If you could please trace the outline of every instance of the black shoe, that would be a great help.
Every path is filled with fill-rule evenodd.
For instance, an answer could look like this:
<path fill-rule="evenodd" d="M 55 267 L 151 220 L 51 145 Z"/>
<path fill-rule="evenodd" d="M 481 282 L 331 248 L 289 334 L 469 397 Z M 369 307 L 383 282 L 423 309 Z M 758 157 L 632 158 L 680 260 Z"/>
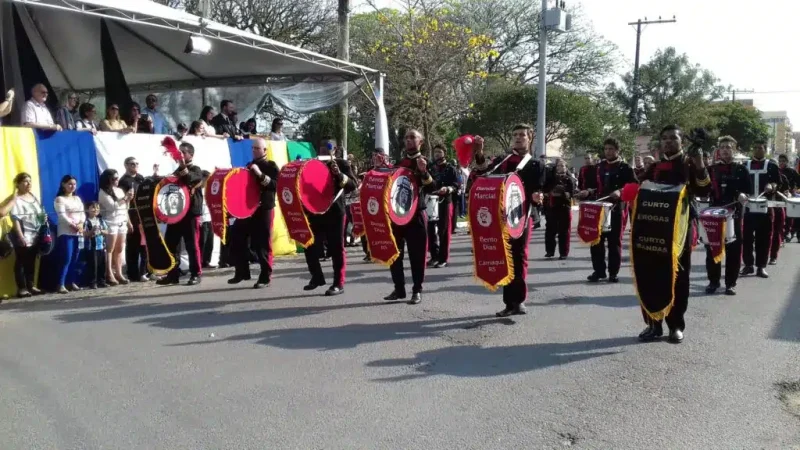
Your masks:
<path fill-rule="evenodd" d="M 610 275 L 608 278 L 608 282 L 613 283 L 618 283 L 619 281 L 617 275 Z"/>
<path fill-rule="evenodd" d="M 684 338 L 683 331 L 675 329 L 670 331 L 668 339 L 670 343 L 673 343 L 678 344 L 682 342 Z"/>
<path fill-rule="evenodd" d="M 546 258 L 550 258 L 554 257 L 554 253 L 546 253 L 544 257 Z"/>
<path fill-rule="evenodd" d="M 228 280 L 227 283 L 231 285 L 237 284 L 243 281 L 248 281 L 252 278 L 248 277 L 244 278 L 245 277 L 234 276 L 234 277 Z"/>
<path fill-rule="evenodd" d="M 719 289 L 720 286 L 721 285 L 712 283 L 708 285 L 705 290 L 706 294 L 710 295 L 715 294 L 718 289 Z"/>
<path fill-rule="evenodd" d="M 734 288 L 735 287 L 726 287 L 725 291 L 725 295 L 731 296 L 735 296 L 737 294 Z"/>
<path fill-rule="evenodd" d="M 179 279 L 175 278 L 167 277 L 161 279 L 156 282 L 157 285 L 165 286 L 172 285 L 178 285 L 179 283 Z"/>
<path fill-rule="evenodd" d="M 192 286 L 197 285 L 201 283 L 201 278 L 198 276 L 191 276 L 186 285 L 188 286 Z"/>
<path fill-rule="evenodd" d="M 413 293 L 410 300 L 406 303 L 410 305 L 415 305 L 421 303 L 422 301 L 421 293 Z"/>
<path fill-rule="evenodd" d="M 755 273 L 755 269 L 751 266 L 746 266 L 740 273 L 740 275 L 745 276 L 749 275 L 753 275 Z"/>
<path fill-rule="evenodd" d="M 607 278 L 605 274 L 602 274 L 594 273 L 587 277 L 588 282 L 597 282 L 603 279 Z"/>
<path fill-rule="evenodd" d="M 639 334 L 639 340 L 643 342 L 648 342 L 656 340 L 663 336 L 663 328 L 659 325 L 657 326 L 649 326 Z"/>
<path fill-rule="evenodd" d="M 431 259 L 427 261 L 426 266 L 427 267 L 434 267 L 436 263 L 437 262 L 432 259 Z"/>
<path fill-rule="evenodd" d="M 501 311 L 497 312 L 495 315 L 502 318 L 507 317 L 514 315 L 527 315 L 527 309 L 524 304 L 514 307 L 507 307 Z"/>
<path fill-rule="evenodd" d="M 344 292 L 343 288 L 338 286 L 332 286 L 325 292 L 325 296 L 335 296 L 343 294 Z"/>
<path fill-rule="evenodd" d="M 305 291 L 311 291 L 326 284 L 325 282 L 319 282 L 312 280 L 302 289 Z"/>
<path fill-rule="evenodd" d="M 568 257 L 565 255 L 561 255 L 563 256 L 559 256 L 559 260 L 566 260 Z"/>
<path fill-rule="evenodd" d="M 88 289 L 92 290 L 96 290 L 97 288 L 97 284 L 93 283 L 88 286 Z"/>
<path fill-rule="evenodd" d="M 384 298 L 385 301 L 395 301 L 407 298 L 405 292 L 401 293 L 399 293 L 395 290 L 396 291 L 392 291 L 392 293 L 385 297 Z"/>
<path fill-rule="evenodd" d="M 434 268 L 446 268 L 448 265 L 448 263 L 446 262 L 439 262 L 434 265 Z"/>
<path fill-rule="evenodd" d="M 270 282 L 269 281 L 265 281 L 259 280 L 254 284 L 253 288 L 256 289 L 260 289 L 265 288 L 270 286 Z"/>
<path fill-rule="evenodd" d="M 365 256 L 362 261 L 367 262 L 371 262 L 371 257 L 369 256 Z"/>
<path fill-rule="evenodd" d="M 756 274 L 757 277 L 764 278 L 764 279 L 769 278 L 769 276 L 765 269 L 763 268 L 758 268 Z"/>
<path fill-rule="evenodd" d="M 777 265 L 777 258 L 771 258 L 768 263 L 770 265 Z"/>
<path fill-rule="evenodd" d="M 216 266 L 209 264 L 205 264 L 201 267 L 204 269 L 213 270 L 213 269 L 217 269 L 217 266 Z"/>

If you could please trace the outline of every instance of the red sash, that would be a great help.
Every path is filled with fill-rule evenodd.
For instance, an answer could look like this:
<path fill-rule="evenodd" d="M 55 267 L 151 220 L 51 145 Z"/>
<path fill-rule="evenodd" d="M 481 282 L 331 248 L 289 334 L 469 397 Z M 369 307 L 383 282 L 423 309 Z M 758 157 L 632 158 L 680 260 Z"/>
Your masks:
<path fill-rule="evenodd" d="M 360 208 L 362 212 L 364 230 L 366 234 L 370 254 L 373 261 L 385 265 L 391 265 L 400 254 L 392 232 L 392 223 L 389 212 L 389 196 L 392 182 L 392 172 L 386 171 L 371 171 L 366 174 L 360 190 Z"/>
<path fill-rule="evenodd" d="M 584 244 L 595 245 L 599 243 L 601 238 L 603 226 L 605 222 L 605 209 L 601 203 L 582 202 L 579 206 L 578 236 Z"/>
<path fill-rule="evenodd" d="M 349 205 L 351 212 L 353 223 L 353 234 L 356 238 L 360 238 L 365 234 L 365 230 L 361 206 L 360 202 L 356 202 Z"/>
<path fill-rule="evenodd" d="M 711 250 L 711 255 L 715 263 L 720 263 L 724 257 L 725 253 L 725 247 L 727 220 L 727 216 L 715 215 L 705 215 L 700 216 L 700 221 L 704 229 L 707 240 L 705 244 L 709 246 Z"/>
<path fill-rule="evenodd" d="M 498 287 L 508 285 L 514 278 L 509 239 L 511 238 L 506 224 L 507 220 L 504 211 L 506 179 L 502 177 L 477 177 L 474 182 L 470 191 L 468 207 L 468 213 L 472 243 L 474 264 L 474 275 L 488 290 L 495 291 Z"/>

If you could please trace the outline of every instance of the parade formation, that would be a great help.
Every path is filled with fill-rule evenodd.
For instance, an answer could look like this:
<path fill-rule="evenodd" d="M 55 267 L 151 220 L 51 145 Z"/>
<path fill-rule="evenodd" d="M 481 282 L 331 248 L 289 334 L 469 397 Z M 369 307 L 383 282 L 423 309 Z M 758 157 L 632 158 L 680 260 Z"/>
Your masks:
<path fill-rule="evenodd" d="M 590 247 L 593 272 L 586 278 L 589 283 L 618 283 L 626 228 L 630 227 L 630 257 L 634 291 L 639 299 L 645 328 L 639 335 L 640 341 L 656 341 L 666 333 L 671 343 L 681 343 L 685 335 L 692 251 L 699 244 L 705 245 L 709 296 L 724 286 L 725 295 L 735 295 L 739 276 L 769 277 L 765 266 L 776 264 L 784 237 L 792 238 L 800 212 L 800 202 L 793 197 L 799 177 L 783 157 L 778 163 L 765 157 L 765 142 L 755 142 L 751 159 L 742 164 L 733 161 L 738 144 L 730 135 L 718 138 L 712 158 L 706 158 L 700 147 L 708 140 L 702 129 L 686 135 L 677 125 L 660 130 L 660 159 L 630 166 L 620 156 L 620 142 L 611 136 L 605 140 L 600 163 L 589 153 L 576 181 L 569 176 L 563 159 L 550 168 L 532 156 L 533 128 L 523 123 L 513 128 L 510 153 L 491 158 L 484 153 L 484 138 L 470 135 L 470 173 L 466 185 L 474 278 L 491 292 L 502 288 L 503 309 L 496 313 L 497 318 L 526 314 L 529 239 L 543 209 L 545 220 L 545 258 L 569 258 L 573 201 L 578 199 L 577 237 Z M 162 144 L 179 165 L 171 176 L 142 179 L 136 188 L 135 204 L 151 272 L 165 275 L 157 284 L 168 285 L 179 283 L 176 255 L 181 240 L 189 256 L 189 285 L 200 283 L 202 257 L 196 245 L 203 202 L 207 202 L 214 232 L 228 248 L 235 271 L 229 285 L 251 279 L 249 265 L 252 251 L 261 268 L 254 289 L 269 287 L 274 264 L 270 244 L 275 206 L 280 206 L 291 238 L 304 247 L 309 276 L 304 292 L 328 285 L 320 260 L 330 256 L 334 274 L 325 296 L 344 294 L 346 267 L 345 239 L 348 214 L 354 219 L 354 238 L 361 238 L 370 261 L 389 267 L 390 291 L 384 301 L 406 300 L 409 305 L 421 304 L 426 268 L 447 267 L 453 228 L 453 193 L 459 190 L 458 168 L 446 162 L 444 146 L 435 145 L 432 162 L 422 154 L 423 136 L 413 128 L 405 134 L 402 158 L 392 166 L 381 148 L 374 151 L 370 169 L 356 175 L 347 160 L 336 157 L 337 142 L 325 137 L 316 158 L 291 162 L 280 168 L 266 157 L 264 139 L 253 139 L 252 160 L 244 169 L 220 169 L 211 174 L 192 164 L 194 148 L 165 137 Z M 407 253 L 412 285 L 409 298 L 404 267 Z M 164 237 L 156 224 L 167 223 Z"/>

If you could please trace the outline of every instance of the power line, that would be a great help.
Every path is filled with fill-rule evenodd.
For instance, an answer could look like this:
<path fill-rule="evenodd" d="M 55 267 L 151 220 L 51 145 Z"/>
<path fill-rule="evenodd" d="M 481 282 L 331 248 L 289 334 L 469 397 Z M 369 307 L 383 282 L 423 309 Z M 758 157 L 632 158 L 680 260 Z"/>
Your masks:
<path fill-rule="evenodd" d="M 656 24 L 675 23 L 676 19 L 673 14 L 673 18 L 664 20 L 659 16 L 658 20 L 650 20 L 649 22 L 646 16 L 644 20 L 639 19 L 635 22 L 628 23 L 628 25 L 636 25 L 636 42 L 635 65 L 634 70 L 632 100 L 630 116 L 630 121 L 631 129 L 636 129 L 639 123 L 639 99 L 640 95 L 639 88 L 640 45 L 642 29 L 642 25 Z"/>

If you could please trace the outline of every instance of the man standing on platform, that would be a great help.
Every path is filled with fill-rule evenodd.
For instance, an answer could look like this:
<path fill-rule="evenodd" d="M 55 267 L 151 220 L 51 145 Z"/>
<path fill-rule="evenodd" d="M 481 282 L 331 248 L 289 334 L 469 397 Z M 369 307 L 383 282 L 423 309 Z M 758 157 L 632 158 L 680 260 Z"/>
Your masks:
<path fill-rule="evenodd" d="M 453 230 L 452 223 L 454 219 L 453 193 L 459 190 L 457 169 L 446 161 L 444 145 L 438 144 L 433 148 L 434 162 L 431 168 L 431 173 L 436 183 L 438 199 L 437 208 L 438 221 L 428 220 L 428 246 L 431 258 L 427 265 L 437 268 L 447 267 L 449 258 L 451 237 Z"/>
<path fill-rule="evenodd" d="M 390 267 L 394 290 L 383 299 L 390 302 L 406 298 L 404 264 L 405 247 L 407 243 L 413 283 L 411 299 L 406 303 L 411 304 L 419 304 L 422 300 L 421 293 L 424 279 L 427 239 L 427 221 L 425 196 L 436 191 L 436 182 L 431 173 L 431 166 L 428 160 L 422 155 L 420 150 L 423 142 L 423 137 L 419 131 L 412 129 L 405 133 L 405 149 L 403 157 L 395 167 L 404 167 L 414 172 L 418 186 L 422 187 L 423 194 L 419 200 L 415 215 L 408 224 L 402 226 L 392 225 L 392 232 L 399 250 L 399 255 Z"/>
<path fill-rule="evenodd" d="M 590 251 L 593 268 L 593 273 L 586 278 L 590 282 L 597 282 L 606 278 L 606 271 L 608 271 L 608 281 L 614 283 L 619 282 L 617 277 L 621 264 L 622 240 L 623 226 L 627 219 L 628 210 L 620 198 L 620 190 L 628 183 L 635 183 L 636 179 L 632 168 L 619 157 L 620 142 L 614 138 L 607 138 L 604 143 L 604 150 L 605 160 L 597 165 L 597 191 L 583 190 L 579 193 L 579 198 L 586 198 L 594 193 L 595 198 L 609 197 L 604 200 L 614 204 L 611 213 L 611 231 L 602 234 L 599 243 L 590 247 Z M 608 245 L 608 263 L 606 266 L 606 241 Z"/>
<path fill-rule="evenodd" d="M 260 267 L 259 277 L 254 285 L 254 289 L 260 289 L 269 286 L 273 267 L 273 254 L 271 244 L 272 231 L 275 203 L 275 196 L 279 169 L 275 162 L 267 159 L 266 154 L 267 144 L 263 138 L 254 138 L 252 142 L 252 153 L 253 159 L 247 166 L 251 173 L 260 182 L 260 193 L 259 206 L 251 217 L 244 219 L 237 219 L 235 226 L 237 231 L 229 234 L 231 241 L 231 255 L 235 264 L 235 273 L 234 278 L 228 280 L 228 284 L 235 284 L 251 278 L 249 266 L 250 264 L 251 248 L 254 252 Z"/>
<path fill-rule="evenodd" d="M 745 266 L 740 275 L 751 275 L 755 272 L 758 277 L 765 278 L 769 277 L 765 269 L 770 255 L 774 217 L 774 208 L 769 208 L 766 214 L 747 211 L 744 218 L 743 261 Z M 766 142 L 756 140 L 753 151 L 753 158 L 745 163 L 751 182 L 751 191 L 747 194 L 751 198 L 762 197 L 768 200 L 773 200 L 780 184 L 781 178 L 778 165 L 766 157 Z"/>
<path fill-rule="evenodd" d="M 166 225 L 165 241 L 169 252 L 177 258 L 179 245 L 183 241 L 184 247 L 188 255 L 190 274 L 190 278 L 187 285 L 191 286 L 201 283 L 201 258 L 199 246 L 200 220 L 202 215 L 203 193 L 199 186 L 203 181 L 202 169 L 192 163 L 195 150 L 192 144 L 184 142 L 179 147 L 182 157 L 178 169 L 173 173 L 190 191 L 190 207 L 185 217 L 175 224 Z M 162 279 L 156 283 L 160 285 L 168 285 L 179 284 L 180 272 L 180 264 L 177 265 Z"/>
<path fill-rule="evenodd" d="M 335 188 L 334 194 L 336 199 L 326 213 L 320 215 L 306 214 L 312 231 L 315 237 L 313 244 L 306 249 L 304 254 L 312 278 L 304 288 L 308 292 L 326 284 L 320 261 L 324 255 L 324 243 L 328 244 L 327 249 L 331 258 L 334 272 L 334 281 L 331 287 L 325 292 L 325 296 L 333 296 L 342 294 L 345 280 L 346 258 L 344 242 L 346 219 L 346 212 L 345 195 L 356 189 L 356 180 L 349 163 L 345 160 L 334 156 L 336 142 L 328 137 L 324 137 L 318 152 L 320 159 L 325 159 L 334 178 Z M 336 196 L 341 190 L 345 191 L 340 195 Z"/>
<path fill-rule="evenodd" d="M 718 139 L 718 153 L 719 161 L 708 168 L 712 184 L 709 196 L 711 207 L 734 207 L 734 216 L 735 240 L 725 244 L 725 295 L 736 295 L 735 289 L 737 282 L 741 263 L 742 243 L 742 226 L 743 206 L 747 199 L 747 195 L 750 191 L 750 178 L 746 168 L 733 160 L 737 142 L 730 136 L 723 136 Z M 720 286 L 722 262 L 714 262 L 711 246 L 706 245 L 706 266 L 709 283 L 705 293 L 714 294 Z"/>

